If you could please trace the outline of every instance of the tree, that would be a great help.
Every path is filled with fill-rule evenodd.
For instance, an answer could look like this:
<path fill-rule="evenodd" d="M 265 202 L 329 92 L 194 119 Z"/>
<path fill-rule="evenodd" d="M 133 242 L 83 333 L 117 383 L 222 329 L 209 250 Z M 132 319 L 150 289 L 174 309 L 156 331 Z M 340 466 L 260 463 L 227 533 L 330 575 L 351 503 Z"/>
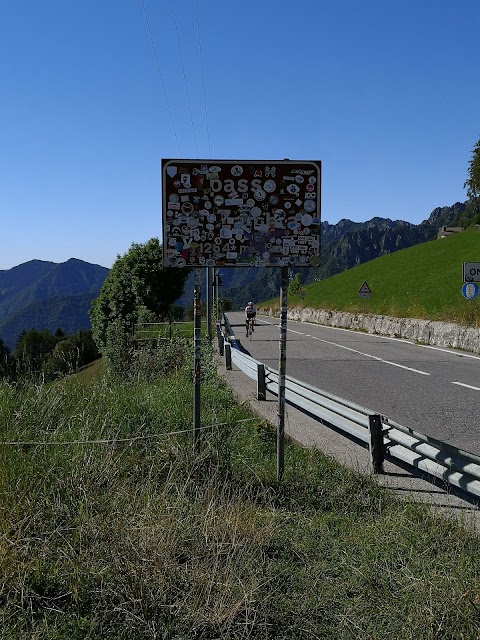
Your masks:
<path fill-rule="evenodd" d="M 468 178 L 464 184 L 464 188 L 467 188 L 467 195 L 469 199 L 468 208 L 471 214 L 472 222 L 477 222 L 476 217 L 480 215 L 480 138 L 476 143 L 472 152 L 472 157 L 469 164 L 468 173 Z"/>
<path fill-rule="evenodd" d="M 162 247 L 156 237 L 143 244 L 133 243 L 126 254 L 118 257 L 102 286 L 99 296 L 93 303 L 90 314 L 94 339 L 98 348 L 109 361 L 115 370 L 120 370 L 123 362 L 128 354 L 130 338 L 135 324 L 146 317 L 157 321 L 167 317 L 173 304 L 182 294 L 189 269 L 162 268 Z"/>
<path fill-rule="evenodd" d="M 294 295 L 300 292 L 301 286 L 301 277 L 300 273 L 296 273 L 294 277 L 290 280 L 288 287 L 288 294 L 290 295 Z"/>

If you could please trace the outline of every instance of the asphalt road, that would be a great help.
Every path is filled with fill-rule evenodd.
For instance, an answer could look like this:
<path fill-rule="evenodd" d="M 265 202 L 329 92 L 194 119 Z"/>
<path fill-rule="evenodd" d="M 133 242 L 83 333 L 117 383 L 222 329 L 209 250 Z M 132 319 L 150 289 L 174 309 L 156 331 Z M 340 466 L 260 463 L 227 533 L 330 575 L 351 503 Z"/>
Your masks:
<path fill-rule="evenodd" d="M 415 344 L 409 341 L 288 320 L 287 326 L 287 376 L 291 376 L 386 416 L 406 426 L 468 451 L 480 455 L 480 357 L 462 351 Z M 245 338 L 244 312 L 229 312 L 228 317 L 238 340 L 246 352 L 256 359 L 278 370 L 279 350 L 279 318 L 258 316 L 252 341 Z"/>

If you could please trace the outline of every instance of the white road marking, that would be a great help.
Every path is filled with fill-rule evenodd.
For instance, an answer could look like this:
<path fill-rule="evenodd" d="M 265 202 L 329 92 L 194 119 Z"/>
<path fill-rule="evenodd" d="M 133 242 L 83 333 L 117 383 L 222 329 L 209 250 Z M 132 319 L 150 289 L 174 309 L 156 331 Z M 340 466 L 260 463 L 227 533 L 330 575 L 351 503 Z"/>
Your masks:
<path fill-rule="evenodd" d="M 307 321 L 301 323 L 304 324 L 321 328 L 330 329 L 355 333 L 361 333 L 366 336 L 374 338 L 378 338 L 410 344 L 415 346 L 440 351 L 454 356 L 480 360 L 480 356 L 473 355 L 462 351 L 452 349 L 448 349 L 432 345 L 422 344 L 407 338 L 397 338 L 389 336 L 356 331 L 351 329 L 347 329 L 342 327 L 336 327 L 309 322 Z M 300 322 L 291 320 L 290 322 Z"/>
<path fill-rule="evenodd" d="M 480 391 L 480 388 L 470 385 L 458 382 L 452 382 L 452 384 L 468 388 L 474 390 Z"/>
<path fill-rule="evenodd" d="M 342 345 L 313 336 L 307 336 L 325 343 L 353 352 L 389 365 L 404 369 L 422 375 L 429 376 L 430 373 L 422 371 L 396 363 L 389 361 L 383 359 Z M 304 333 L 296 331 L 292 329 L 287 329 L 287 331 L 300 335 L 305 335 Z M 323 325 L 316 325 L 313 323 L 304 323 L 309 325 L 323 327 Z M 275 323 L 270 323 L 266 322 L 266 324 L 273 324 Z M 343 329 L 341 330 L 348 331 L 350 330 Z M 333 327 L 326 327 L 329 328 L 335 328 Z"/>
<path fill-rule="evenodd" d="M 387 364 L 411 371 L 419 374 L 429 376 L 430 373 L 414 369 L 410 367 L 389 361 L 383 359 L 342 345 L 316 337 L 313 338 L 315 339 L 328 344 L 350 351 L 381 362 Z"/>

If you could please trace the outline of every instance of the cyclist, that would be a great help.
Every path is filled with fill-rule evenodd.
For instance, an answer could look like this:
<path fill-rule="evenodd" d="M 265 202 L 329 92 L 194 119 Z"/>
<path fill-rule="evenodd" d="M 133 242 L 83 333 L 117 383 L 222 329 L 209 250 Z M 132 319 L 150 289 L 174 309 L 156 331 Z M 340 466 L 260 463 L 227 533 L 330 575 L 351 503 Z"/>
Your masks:
<path fill-rule="evenodd" d="M 253 326 L 255 321 L 256 313 L 256 309 L 252 301 L 249 301 L 245 309 L 245 317 L 246 335 L 248 338 L 248 328 L 249 322 L 252 318 L 253 321 L 252 324 L 252 332 L 254 331 Z"/>

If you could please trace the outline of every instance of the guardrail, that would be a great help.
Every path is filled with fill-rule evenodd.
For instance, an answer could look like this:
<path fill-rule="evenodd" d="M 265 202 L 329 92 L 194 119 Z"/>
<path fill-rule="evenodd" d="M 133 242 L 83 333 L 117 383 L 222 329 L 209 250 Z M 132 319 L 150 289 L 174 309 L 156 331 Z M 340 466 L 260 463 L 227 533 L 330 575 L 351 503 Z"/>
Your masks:
<path fill-rule="evenodd" d="M 399 424 L 375 411 L 365 408 L 288 376 L 286 380 L 286 400 L 292 405 L 300 408 L 324 423 L 335 427 L 367 445 L 370 451 L 373 473 L 382 473 L 385 456 L 397 459 L 480 498 L 480 457 L 447 444 Z M 227 369 L 231 369 L 232 362 L 249 377 L 257 382 L 257 398 L 263 401 L 266 397 L 266 390 L 278 396 L 278 372 L 258 361 L 242 351 L 235 337 L 227 317 L 224 316 L 226 332 L 222 332 L 221 326 L 217 324 L 217 332 L 220 354 L 225 353 Z"/>

